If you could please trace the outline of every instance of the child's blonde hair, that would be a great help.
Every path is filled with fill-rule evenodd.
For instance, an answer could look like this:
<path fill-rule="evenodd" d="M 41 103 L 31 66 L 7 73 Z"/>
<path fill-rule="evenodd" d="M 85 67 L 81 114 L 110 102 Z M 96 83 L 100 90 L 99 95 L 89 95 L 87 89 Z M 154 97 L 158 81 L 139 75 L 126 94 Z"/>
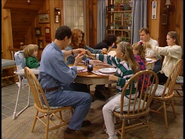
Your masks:
<path fill-rule="evenodd" d="M 130 43 L 126 42 L 120 42 L 118 45 L 118 47 L 120 47 L 122 52 L 124 53 L 124 60 L 129 63 L 129 65 L 135 73 L 139 71 L 139 65 L 135 59 L 134 57 L 133 50 Z"/>
<path fill-rule="evenodd" d="M 149 47 L 147 46 L 151 44 L 147 43 L 144 43 L 140 41 L 141 42 L 134 43 L 132 46 L 133 50 L 137 50 L 138 51 L 138 55 L 140 55 L 141 59 L 145 60 L 143 61 L 146 62 L 145 56 L 146 54 L 146 48 Z"/>
<path fill-rule="evenodd" d="M 34 51 L 38 51 L 38 45 L 34 44 L 30 44 L 26 46 L 25 46 L 24 50 L 24 54 L 26 58 L 29 57 L 31 57 L 33 55 Z"/>

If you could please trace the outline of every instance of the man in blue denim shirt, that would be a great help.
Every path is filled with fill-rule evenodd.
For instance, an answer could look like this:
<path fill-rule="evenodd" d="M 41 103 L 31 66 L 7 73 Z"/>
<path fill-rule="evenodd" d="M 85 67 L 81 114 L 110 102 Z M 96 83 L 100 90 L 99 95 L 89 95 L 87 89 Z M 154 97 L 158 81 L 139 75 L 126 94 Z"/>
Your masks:
<path fill-rule="evenodd" d="M 77 64 L 81 61 L 83 56 L 77 55 L 75 59 L 74 65 L 71 68 L 66 65 L 64 59 L 69 56 L 72 55 L 81 53 L 82 49 L 74 49 L 70 51 L 63 51 L 67 47 L 71 40 L 71 36 L 72 34 L 71 30 L 68 26 L 62 25 L 64 26 L 61 26 L 56 30 L 55 39 L 54 41 L 46 46 L 42 53 L 40 64 L 40 71 L 38 79 L 42 87 L 45 91 L 45 94 L 47 99 L 50 106 L 73 106 L 74 110 L 74 112 L 67 129 L 64 133 L 64 137 L 65 139 L 72 138 L 76 139 L 77 138 L 81 138 L 79 139 L 86 138 L 78 132 L 75 131 L 81 130 L 82 124 L 90 108 L 92 100 L 91 94 L 80 91 L 75 91 L 76 89 L 74 87 L 73 82 L 77 75 Z"/>

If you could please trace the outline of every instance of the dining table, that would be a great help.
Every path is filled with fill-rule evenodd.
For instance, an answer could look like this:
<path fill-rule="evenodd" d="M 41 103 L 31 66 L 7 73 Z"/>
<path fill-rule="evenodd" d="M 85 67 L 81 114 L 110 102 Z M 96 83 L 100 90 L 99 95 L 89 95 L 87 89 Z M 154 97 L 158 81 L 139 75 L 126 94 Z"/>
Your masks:
<path fill-rule="evenodd" d="M 90 59 L 89 64 L 93 65 L 93 70 L 90 72 L 88 72 L 87 66 L 85 62 L 81 63 L 80 62 L 77 66 L 77 76 L 74 81 L 76 83 L 86 84 L 88 86 L 89 92 L 90 90 L 90 86 L 93 85 L 107 85 L 108 87 L 108 94 L 110 95 L 112 91 L 112 84 L 117 82 L 115 81 L 110 81 L 109 79 L 109 75 L 117 73 L 116 72 L 116 70 L 115 70 L 112 72 L 106 72 L 102 73 L 103 70 L 111 69 L 116 69 L 116 68 L 110 65 L 99 60 L 91 60 Z M 145 60 L 147 61 L 146 65 L 146 68 L 151 70 L 152 69 L 153 69 L 156 59 L 152 58 L 151 60 L 150 58 Z M 67 66 L 69 66 L 69 67 L 73 66 L 73 64 Z"/>
<path fill-rule="evenodd" d="M 108 73 L 104 73 L 100 72 L 100 69 L 107 69 L 107 68 L 111 69 L 115 69 L 114 67 L 108 64 L 102 62 L 98 60 L 90 60 L 90 64 L 93 65 L 93 70 L 90 72 L 88 72 L 87 67 L 88 66 L 83 63 L 79 63 L 77 67 L 78 73 L 77 72 L 77 77 L 74 81 L 74 82 L 79 83 L 91 85 L 96 85 L 109 84 L 113 83 L 113 81 L 109 81 L 108 77 L 109 77 L 110 74 L 115 74 L 115 71 L 111 72 L 111 71 Z M 78 68 L 81 69 L 83 70 L 78 70 Z M 70 65 L 68 66 L 72 66 L 74 65 Z"/>
<path fill-rule="evenodd" d="M 88 72 L 87 67 L 84 63 L 80 63 L 77 65 L 77 69 L 78 71 L 76 79 L 75 78 L 74 82 L 79 83 L 90 85 L 99 85 L 106 84 L 110 85 L 111 84 L 116 82 L 114 82 L 109 80 L 109 75 L 114 74 L 115 74 L 115 72 L 111 72 L 109 73 L 105 72 L 105 73 L 100 72 L 100 69 L 114 68 L 116 68 L 106 63 L 102 62 L 99 60 L 90 60 L 90 64 L 94 65 L 93 66 L 93 70 L 90 72 Z M 154 64 L 156 61 L 156 59 L 154 58 L 147 58 L 146 61 L 147 61 L 146 65 L 146 69 L 153 69 L 154 65 Z M 68 66 L 73 66 L 73 64 L 72 64 Z M 80 70 L 78 70 L 78 68 L 79 66 Z"/>

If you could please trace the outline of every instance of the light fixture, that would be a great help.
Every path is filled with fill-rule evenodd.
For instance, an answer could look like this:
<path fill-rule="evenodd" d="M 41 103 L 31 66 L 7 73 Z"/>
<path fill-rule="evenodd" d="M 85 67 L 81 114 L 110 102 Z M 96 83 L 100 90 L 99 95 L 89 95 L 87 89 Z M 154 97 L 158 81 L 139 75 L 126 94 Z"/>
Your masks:
<path fill-rule="evenodd" d="M 171 1 L 170 0 L 166 0 L 165 4 L 167 7 L 168 9 L 171 4 Z"/>
<path fill-rule="evenodd" d="M 31 0 L 27 0 L 27 2 L 30 6 L 31 3 Z"/>

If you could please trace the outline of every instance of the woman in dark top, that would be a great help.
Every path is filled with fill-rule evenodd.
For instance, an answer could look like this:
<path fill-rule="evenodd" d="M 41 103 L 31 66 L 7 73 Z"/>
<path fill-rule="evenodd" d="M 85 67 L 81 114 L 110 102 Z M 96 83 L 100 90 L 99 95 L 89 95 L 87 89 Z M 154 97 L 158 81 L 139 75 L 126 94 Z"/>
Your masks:
<path fill-rule="evenodd" d="M 114 43 L 116 42 L 117 38 L 114 34 L 109 34 L 101 41 L 103 42 L 100 42 L 94 46 L 94 49 L 101 49 L 106 48 L 107 50 L 111 47 L 115 45 Z M 95 90 L 95 94 L 94 92 L 95 97 L 99 98 L 100 99 L 105 99 L 105 97 L 102 93 L 103 90 L 104 92 L 105 85 L 96 85 Z"/>
<path fill-rule="evenodd" d="M 112 44 L 115 43 L 117 39 L 117 37 L 116 36 L 112 34 L 108 34 L 102 41 L 103 42 L 100 42 L 94 46 L 94 49 L 99 49 L 106 48 L 108 50 L 109 47 L 114 45 Z"/>

